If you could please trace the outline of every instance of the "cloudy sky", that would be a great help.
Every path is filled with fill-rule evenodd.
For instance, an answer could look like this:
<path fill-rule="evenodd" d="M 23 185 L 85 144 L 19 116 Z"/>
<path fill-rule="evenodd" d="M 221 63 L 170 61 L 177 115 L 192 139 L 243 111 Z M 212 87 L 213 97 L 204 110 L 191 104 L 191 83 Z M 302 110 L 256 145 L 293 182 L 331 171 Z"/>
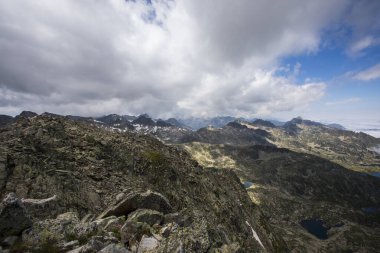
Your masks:
<path fill-rule="evenodd" d="M 80 0 L 1 0 L 0 5 L 0 114 L 16 115 L 22 110 L 93 116 L 111 113 L 128 114 L 139 114 L 145 112 L 155 117 L 231 115 L 235 116 L 286 119 L 299 115 L 312 119 L 338 122 L 364 120 L 380 121 L 380 0 L 323 0 L 319 1 L 291 0 L 217 0 Z"/>

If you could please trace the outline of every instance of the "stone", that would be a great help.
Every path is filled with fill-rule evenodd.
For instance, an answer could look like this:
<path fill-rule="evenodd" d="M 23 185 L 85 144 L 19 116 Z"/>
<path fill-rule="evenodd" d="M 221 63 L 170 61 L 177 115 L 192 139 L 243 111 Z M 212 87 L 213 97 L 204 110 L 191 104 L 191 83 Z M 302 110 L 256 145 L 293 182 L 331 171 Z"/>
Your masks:
<path fill-rule="evenodd" d="M 66 252 L 69 253 L 94 253 L 99 252 L 103 247 L 104 249 L 104 244 L 101 242 L 97 240 L 93 239 L 91 239 L 88 243 L 80 247 L 73 250 Z"/>
<path fill-rule="evenodd" d="M 130 251 L 126 249 L 126 248 L 119 244 L 116 244 L 112 243 L 101 250 L 100 253 L 130 253 Z"/>
<path fill-rule="evenodd" d="M 188 226 L 192 223 L 192 219 L 190 217 L 182 215 L 183 214 L 177 213 L 168 213 L 170 214 L 166 214 L 164 218 L 164 223 L 175 223 L 179 225 L 179 226 L 183 226 L 187 227 Z"/>
<path fill-rule="evenodd" d="M 128 243 L 130 246 L 137 243 L 142 237 L 142 236 L 147 234 L 151 234 L 150 229 L 151 231 L 151 227 L 147 224 L 142 222 L 127 221 L 123 226 L 120 231 L 121 237 L 121 241 L 123 244 Z"/>
<path fill-rule="evenodd" d="M 50 217 L 53 213 L 45 211 L 48 210 L 52 210 L 57 209 L 58 204 L 57 195 L 53 195 L 52 197 L 44 199 L 21 199 L 22 202 L 25 207 L 28 211 L 28 214 L 34 219 L 42 219 Z"/>
<path fill-rule="evenodd" d="M 24 205 L 26 206 L 31 205 L 31 206 L 36 205 L 44 205 L 48 203 L 56 201 L 57 197 L 56 195 L 53 196 L 49 198 L 43 199 L 23 199 L 21 200 Z"/>
<path fill-rule="evenodd" d="M 125 223 L 125 217 L 123 216 L 119 217 L 115 217 L 114 219 L 109 220 L 105 226 L 104 225 L 104 230 L 107 231 L 112 232 L 119 231 L 121 228 Z"/>
<path fill-rule="evenodd" d="M 146 209 L 137 209 L 137 210 L 128 215 L 128 221 L 143 222 L 144 222 L 152 226 L 155 224 L 159 224 L 162 222 L 163 218 L 163 214 L 160 212 L 154 210 Z"/>
<path fill-rule="evenodd" d="M 32 226 L 32 222 L 28 215 L 26 210 L 21 200 L 13 193 L 9 193 L 2 202 L 0 206 L 0 237 L 10 236 L 15 235 L 21 235 L 22 231 Z"/>
<path fill-rule="evenodd" d="M 125 197 L 125 193 L 121 192 L 123 193 L 119 193 L 116 197 L 116 201 L 119 202 Z"/>
<path fill-rule="evenodd" d="M 98 217 L 103 218 L 110 216 L 118 216 L 127 215 L 132 212 L 140 208 L 143 209 L 149 209 L 158 211 L 164 213 L 164 214 L 172 212 L 172 207 L 169 202 L 167 198 L 161 194 L 149 190 L 143 193 L 133 193 L 129 194 L 122 200 L 118 203 L 114 205 L 109 208 Z"/>
<path fill-rule="evenodd" d="M 166 226 L 161 229 L 160 232 L 161 233 L 163 237 L 168 237 L 170 235 L 172 228 L 171 224 L 170 224 Z"/>
<path fill-rule="evenodd" d="M 81 222 L 84 222 L 82 223 L 86 222 L 90 222 L 94 220 L 96 216 L 93 214 L 89 214 L 91 213 L 87 214 L 82 218 Z"/>
<path fill-rule="evenodd" d="M 159 245 L 159 241 L 153 237 L 149 237 L 144 235 L 141 240 L 139 245 L 137 253 L 147 253 L 154 252 L 154 251 Z"/>
<path fill-rule="evenodd" d="M 93 223 L 94 223 L 99 227 L 104 227 L 111 221 L 116 219 L 118 217 L 114 216 L 109 216 L 104 218 L 98 219 L 92 222 Z"/>
<path fill-rule="evenodd" d="M 80 246 L 82 247 L 79 247 L 75 249 L 71 250 L 65 253 L 82 253 L 83 251 L 81 250 L 84 250 L 84 246 Z"/>
<path fill-rule="evenodd" d="M 77 224 L 79 221 L 79 217 L 78 213 L 74 212 L 66 212 L 68 213 L 64 213 L 57 216 L 56 221 L 59 223 L 64 226 L 71 224 Z"/>
<path fill-rule="evenodd" d="M 79 246 L 79 242 L 78 240 L 74 240 L 63 244 L 61 248 L 61 250 L 65 252 L 73 249 L 74 248 L 78 247 Z"/>

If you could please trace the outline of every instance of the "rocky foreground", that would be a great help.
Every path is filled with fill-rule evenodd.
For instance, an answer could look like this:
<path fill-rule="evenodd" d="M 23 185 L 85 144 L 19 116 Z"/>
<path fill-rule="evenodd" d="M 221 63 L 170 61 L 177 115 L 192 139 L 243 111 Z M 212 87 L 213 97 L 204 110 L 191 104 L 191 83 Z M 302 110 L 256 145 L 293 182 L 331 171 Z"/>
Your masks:
<path fill-rule="evenodd" d="M 68 119 L 45 115 L 47 116 L 21 117 L 12 124 L 0 129 L 0 192 L 3 200 L 0 209 L 0 241 L 3 252 L 160 252 L 287 252 L 287 246 L 271 227 L 258 206 L 253 203 L 235 173 L 227 169 L 205 169 L 192 159 L 188 153 L 176 147 L 170 147 L 151 137 L 130 133 L 114 133 L 83 122 L 76 122 Z"/>

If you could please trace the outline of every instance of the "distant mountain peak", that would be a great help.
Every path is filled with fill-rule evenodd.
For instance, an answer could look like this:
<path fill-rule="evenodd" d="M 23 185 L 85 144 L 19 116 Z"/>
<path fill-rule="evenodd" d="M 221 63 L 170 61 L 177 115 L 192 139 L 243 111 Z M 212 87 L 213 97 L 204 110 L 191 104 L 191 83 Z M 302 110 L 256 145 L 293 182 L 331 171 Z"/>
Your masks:
<path fill-rule="evenodd" d="M 151 118 L 150 117 L 148 114 L 143 114 L 139 116 L 134 120 L 133 119 L 132 124 L 135 124 L 149 126 L 155 126 L 156 124 L 156 122 Z"/>
<path fill-rule="evenodd" d="M 170 118 L 166 120 L 166 122 L 174 126 L 182 128 L 185 127 L 187 128 L 188 127 L 178 121 L 178 120 L 174 118 Z"/>
<path fill-rule="evenodd" d="M 172 127 L 173 125 L 168 122 L 161 119 L 158 119 L 156 122 L 157 126 L 162 127 Z"/>
<path fill-rule="evenodd" d="M 260 119 L 258 119 L 254 120 L 251 124 L 261 126 L 274 128 L 276 127 L 272 122 Z"/>
<path fill-rule="evenodd" d="M 38 115 L 37 113 L 30 111 L 22 111 L 20 114 L 15 117 L 17 119 L 21 117 L 26 118 L 30 118 Z"/>
<path fill-rule="evenodd" d="M 225 126 L 227 126 L 239 129 L 247 129 L 247 126 L 243 125 L 238 121 L 232 121 L 234 122 L 230 122 Z"/>

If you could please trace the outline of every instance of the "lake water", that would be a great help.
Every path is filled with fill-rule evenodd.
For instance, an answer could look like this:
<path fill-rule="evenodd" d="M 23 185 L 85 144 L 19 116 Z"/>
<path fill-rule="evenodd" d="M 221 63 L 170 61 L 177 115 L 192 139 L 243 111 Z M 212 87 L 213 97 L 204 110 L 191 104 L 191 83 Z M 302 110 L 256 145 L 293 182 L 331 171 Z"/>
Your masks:
<path fill-rule="evenodd" d="M 244 182 L 243 181 L 243 186 L 246 188 L 248 188 L 252 186 L 254 184 L 252 182 L 248 181 Z"/>
<path fill-rule="evenodd" d="M 302 227 L 304 227 L 307 231 L 315 236 L 319 239 L 324 240 L 328 239 L 328 235 L 327 233 L 330 228 L 326 226 L 324 221 L 319 219 L 305 219 L 307 220 L 302 220 L 300 223 Z"/>
<path fill-rule="evenodd" d="M 379 177 L 380 179 L 380 172 L 373 172 L 369 173 L 371 176 Z"/>
<path fill-rule="evenodd" d="M 380 208 L 374 207 L 363 207 L 365 208 L 361 208 L 362 212 L 369 214 L 373 214 L 380 213 Z"/>

